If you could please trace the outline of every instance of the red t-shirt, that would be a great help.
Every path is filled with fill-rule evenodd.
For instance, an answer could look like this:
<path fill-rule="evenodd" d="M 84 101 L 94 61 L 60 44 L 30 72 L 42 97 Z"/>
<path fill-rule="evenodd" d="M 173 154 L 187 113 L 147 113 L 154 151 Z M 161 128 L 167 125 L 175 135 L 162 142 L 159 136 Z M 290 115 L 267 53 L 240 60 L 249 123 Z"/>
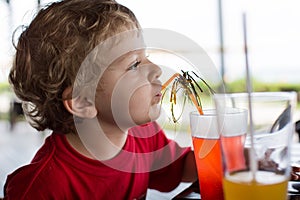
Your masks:
<path fill-rule="evenodd" d="M 145 199 L 147 188 L 157 189 L 164 192 L 173 190 L 179 183 L 181 179 L 184 160 L 186 153 L 190 151 L 190 148 L 181 148 L 173 141 L 166 138 L 163 132 L 156 123 L 150 123 L 143 126 L 135 127 L 129 130 L 127 139 L 122 151 L 114 158 L 104 162 L 88 158 L 80 154 L 74 149 L 70 145 L 67 141 L 64 134 L 55 132 L 46 139 L 45 143 L 36 154 L 31 163 L 18 169 L 8 176 L 4 189 L 4 199 L 106 199 Z"/>

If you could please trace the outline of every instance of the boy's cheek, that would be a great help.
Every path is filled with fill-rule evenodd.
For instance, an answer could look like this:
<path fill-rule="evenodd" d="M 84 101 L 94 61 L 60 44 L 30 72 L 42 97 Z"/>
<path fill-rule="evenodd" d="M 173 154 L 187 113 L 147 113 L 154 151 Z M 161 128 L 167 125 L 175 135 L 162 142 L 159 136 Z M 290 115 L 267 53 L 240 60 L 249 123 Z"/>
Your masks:
<path fill-rule="evenodd" d="M 141 121 L 142 119 L 143 123 L 145 123 L 156 119 L 159 115 L 159 107 L 161 107 L 157 104 L 152 105 L 152 98 L 151 93 L 146 91 L 150 91 L 151 90 L 147 87 L 141 87 L 140 89 L 136 91 L 130 100 L 129 105 L 129 111 L 132 118 L 136 121 Z"/>

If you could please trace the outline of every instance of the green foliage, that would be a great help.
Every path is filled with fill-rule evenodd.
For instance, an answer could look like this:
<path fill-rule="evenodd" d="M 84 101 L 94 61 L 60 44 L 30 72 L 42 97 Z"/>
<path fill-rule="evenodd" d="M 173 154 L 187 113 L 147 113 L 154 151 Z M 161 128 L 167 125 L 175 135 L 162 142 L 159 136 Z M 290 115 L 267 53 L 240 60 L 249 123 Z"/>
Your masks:
<path fill-rule="evenodd" d="M 253 84 L 253 91 L 258 92 L 265 92 L 288 91 L 293 91 L 300 92 L 300 83 L 268 83 L 256 80 L 252 80 Z M 226 84 L 226 91 L 234 93 L 235 92 L 246 92 L 246 83 L 245 79 L 240 79 Z"/>
<path fill-rule="evenodd" d="M 0 94 L 6 92 L 10 92 L 11 90 L 8 82 L 1 82 L 0 85 Z"/>

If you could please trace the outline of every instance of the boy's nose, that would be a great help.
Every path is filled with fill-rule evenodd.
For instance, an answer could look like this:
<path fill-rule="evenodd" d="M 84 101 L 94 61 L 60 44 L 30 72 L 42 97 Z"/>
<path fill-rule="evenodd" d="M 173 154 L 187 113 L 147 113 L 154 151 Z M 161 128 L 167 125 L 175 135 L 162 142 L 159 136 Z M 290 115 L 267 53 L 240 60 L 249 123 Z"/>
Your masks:
<path fill-rule="evenodd" d="M 154 82 L 158 80 L 162 73 L 162 72 L 161 68 L 157 65 L 152 63 L 150 66 L 149 80 L 150 82 Z"/>

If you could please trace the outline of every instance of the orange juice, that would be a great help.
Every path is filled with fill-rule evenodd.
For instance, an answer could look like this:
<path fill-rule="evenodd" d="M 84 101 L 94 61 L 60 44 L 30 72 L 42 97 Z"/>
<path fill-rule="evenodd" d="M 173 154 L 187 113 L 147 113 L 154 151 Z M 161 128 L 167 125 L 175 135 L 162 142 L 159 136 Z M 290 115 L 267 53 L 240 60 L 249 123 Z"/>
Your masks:
<path fill-rule="evenodd" d="M 228 200 L 268 200 L 266 199 L 275 200 L 287 200 L 287 189 L 288 181 L 284 175 L 279 175 L 272 172 L 260 171 L 256 172 L 256 176 L 255 180 L 253 180 L 251 171 L 245 172 L 238 172 L 232 175 L 225 176 L 223 183 L 225 199 Z"/>
<path fill-rule="evenodd" d="M 223 200 L 223 195 L 222 180 L 223 175 L 222 164 L 220 139 L 205 139 L 201 138 L 193 137 L 193 142 L 194 150 L 196 161 L 200 186 L 201 199 L 206 200 Z"/>

